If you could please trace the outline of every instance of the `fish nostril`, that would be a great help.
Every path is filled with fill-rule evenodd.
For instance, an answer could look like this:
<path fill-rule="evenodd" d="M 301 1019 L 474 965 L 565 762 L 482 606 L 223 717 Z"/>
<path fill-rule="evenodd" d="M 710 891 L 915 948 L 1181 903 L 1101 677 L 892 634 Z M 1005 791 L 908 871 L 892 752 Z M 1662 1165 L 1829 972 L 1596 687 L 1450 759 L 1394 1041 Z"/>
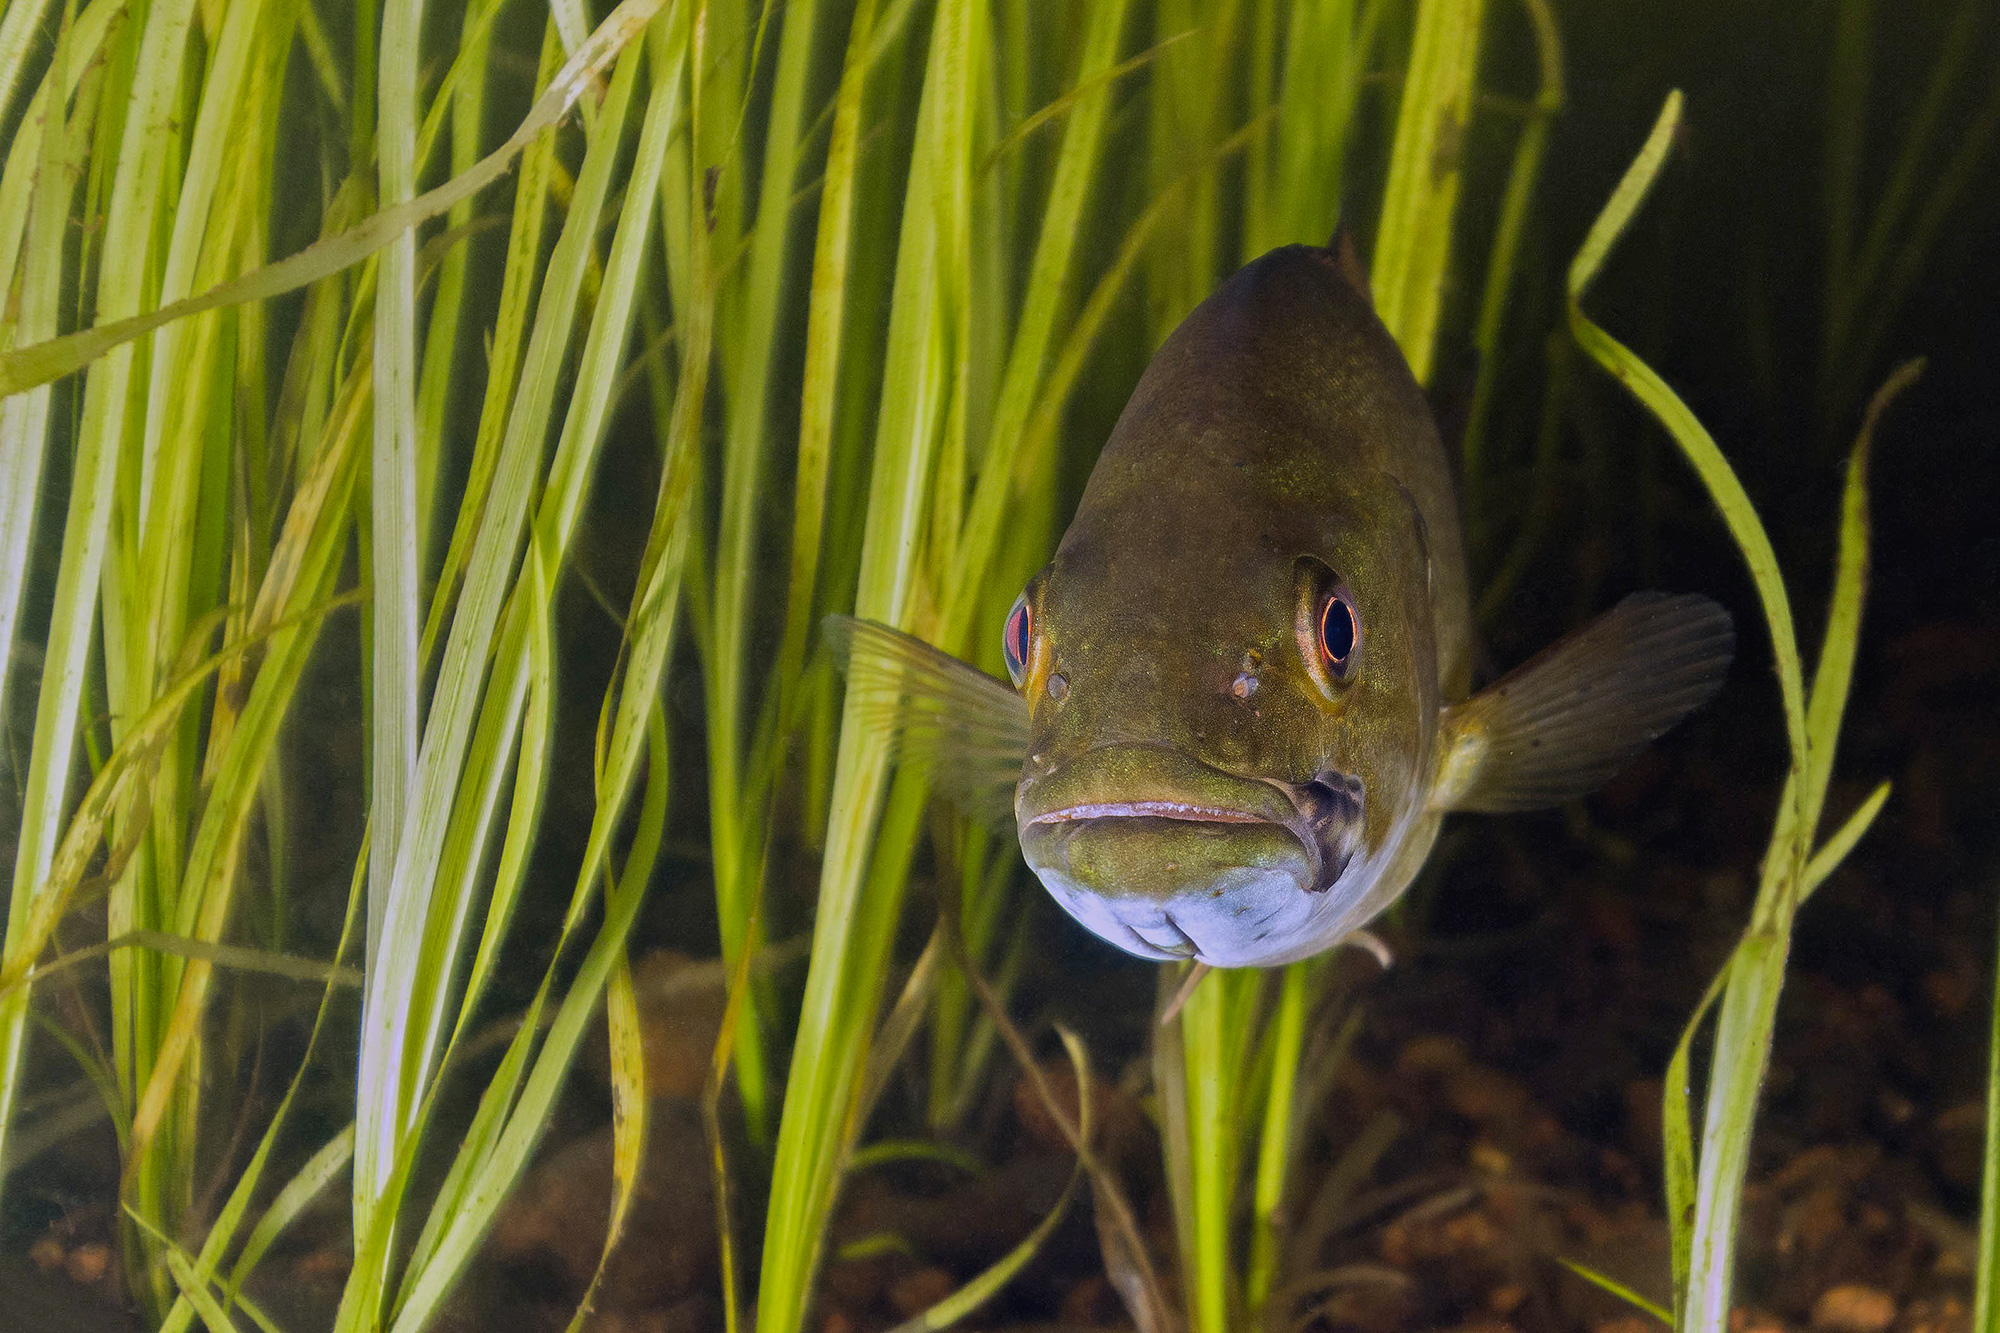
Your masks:
<path fill-rule="evenodd" d="M 1255 694 L 1259 685 L 1258 677 L 1252 672 L 1244 671 L 1235 676 L 1229 688 L 1230 695 L 1239 700 L 1247 700 Z"/>

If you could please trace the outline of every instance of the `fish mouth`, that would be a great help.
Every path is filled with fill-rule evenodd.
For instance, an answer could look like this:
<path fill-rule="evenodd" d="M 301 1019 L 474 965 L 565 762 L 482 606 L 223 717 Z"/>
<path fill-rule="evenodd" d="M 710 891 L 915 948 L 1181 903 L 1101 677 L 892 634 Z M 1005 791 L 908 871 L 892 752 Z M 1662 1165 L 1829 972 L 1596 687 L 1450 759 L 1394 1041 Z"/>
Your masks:
<path fill-rule="evenodd" d="M 1257 823 L 1274 822 L 1266 816 L 1245 811 L 1161 800 L 1085 803 L 1048 811 L 1034 817 L 1029 823 L 1053 823 L 1112 818 L 1156 818 L 1194 822 L 1227 823 Z"/>
<path fill-rule="evenodd" d="M 1295 838 L 1310 864 L 1303 887 L 1310 893 L 1324 893 L 1339 881 L 1354 853 L 1361 825 L 1363 786 L 1358 777 L 1329 770 L 1303 782 L 1233 774 L 1172 751 L 1160 751 L 1161 757 L 1130 766 L 1140 786 L 1178 783 L 1208 788 L 1223 787 L 1236 799 L 1226 802 L 1159 795 L 1123 800 L 1066 800 L 1060 790 L 1038 802 L 1026 783 L 1017 815 L 1025 845 L 1038 826 L 1094 824 L 1110 827 L 1116 821 L 1135 821 L 1130 828 L 1143 829 L 1147 820 L 1175 824 L 1265 826 L 1286 830 Z M 1066 773 L 1036 786 L 1043 787 L 1059 784 Z"/>
<path fill-rule="evenodd" d="M 1125 743 L 1094 747 L 1049 768 L 1033 764 L 1017 792 L 1016 813 L 1023 855 L 1056 901 L 1089 930 L 1128 953 L 1159 960 L 1194 958 L 1221 967 L 1266 965 L 1299 957 L 1323 946 L 1322 935 L 1347 917 L 1352 895 L 1335 892 L 1362 844 L 1363 783 L 1357 778 L 1329 770 L 1301 782 L 1230 772 L 1164 745 Z"/>

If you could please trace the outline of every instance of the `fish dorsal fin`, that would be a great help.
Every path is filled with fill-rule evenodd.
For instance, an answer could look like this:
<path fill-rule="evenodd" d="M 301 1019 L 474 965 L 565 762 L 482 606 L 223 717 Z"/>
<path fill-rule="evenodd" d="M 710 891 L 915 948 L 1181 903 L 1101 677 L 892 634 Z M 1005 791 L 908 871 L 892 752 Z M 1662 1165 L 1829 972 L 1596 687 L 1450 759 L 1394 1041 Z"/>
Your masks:
<path fill-rule="evenodd" d="M 1723 682 L 1735 646 L 1729 614 L 1702 595 L 1635 594 L 1464 703 L 1444 710 L 1444 760 L 1431 804 L 1440 809 L 1497 812 L 1545 808 L 1593 791 L 1619 770 L 1636 753 L 1714 696 Z"/>
<path fill-rule="evenodd" d="M 1375 305 L 1371 282 L 1367 266 L 1362 259 L 1353 233 L 1343 221 L 1325 247 L 1333 256 L 1335 270 L 1348 285 L 1374 310 Z"/>
<path fill-rule="evenodd" d="M 933 787 L 969 815 L 992 825 L 1011 823 L 1015 789 L 1021 778 L 1030 737 L 1028 706 L 1011 687 L 915 637 L 876 622 L 832 614 L 823 621 L 827 640 L 848 679 L 848 695 L 861 724 L 889 732 L 898 760 L 925 768 Z"/>

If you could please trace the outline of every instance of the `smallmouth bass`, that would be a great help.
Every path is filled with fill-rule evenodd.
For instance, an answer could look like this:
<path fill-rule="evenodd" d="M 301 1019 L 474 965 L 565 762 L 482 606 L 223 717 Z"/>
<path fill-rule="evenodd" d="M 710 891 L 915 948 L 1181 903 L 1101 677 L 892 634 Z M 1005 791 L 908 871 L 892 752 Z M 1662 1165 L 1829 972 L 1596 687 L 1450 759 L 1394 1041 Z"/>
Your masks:
<path fill-rule="evenodd" d="M 1015 822 L 1024 857 L 1056 901 L 1100 938 L 1140 957 L 1234 967 L 1282 965 L 1336 946 L 1393 903 L 1424 863 L 1446 812 L 1544 808 L 1587 793 L 1720 689 L 1735 647 L 1730 616 L 1705 596 L 1637 593 L 1478 694 L 1471 694 L 1473 629 L 1452 479 L 1429 408 L 1397 347 L 1330 249 L 1292 245 L 1252 261 L 1195 309 L 1156 352 L 1109 437 L 1053 559 L 1028 583 L 1002 629 L 1012 687 L 908 635 L 870 622 L 830 616 L 827 629 L 869 722 L 894 728 L 903 759 L 927 765 L 934 786 L 976 816 Z"/>

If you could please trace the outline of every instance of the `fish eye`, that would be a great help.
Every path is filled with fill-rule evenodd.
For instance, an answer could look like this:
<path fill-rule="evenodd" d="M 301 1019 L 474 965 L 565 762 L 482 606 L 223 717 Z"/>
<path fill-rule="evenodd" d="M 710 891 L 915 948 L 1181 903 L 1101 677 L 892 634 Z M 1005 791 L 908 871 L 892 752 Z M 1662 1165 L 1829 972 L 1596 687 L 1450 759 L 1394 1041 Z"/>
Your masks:
<path fill-rule="evenodd" d="M 1344 679 L 1352 662 L 1359 635 L 1358 621 L 1350 596 L 1343 590 L 1336 590 L 1327 597 L 1318 618 L 1318 646 L 1324 663 L 1336 679 Z"/>
<path fill-rule="evenodd" d="M 1003 633 L 1003 654 L 1008 671 L 1017 689 L 1021 687 L 1026 676 L 1033 643 L 1033 614 L 1024 592 L 1016 601 L 1008 616 Z"/>
<path fill-rule="evenodd" d="M 1325 562 L 1311 556 L 1301 556 L 1295 564 L 1297 606 L 1296 641 L 1307 672 L 1330 702 L 1354 675 L 1362 655 L 1363 628 L 1354 593 Z"/>

